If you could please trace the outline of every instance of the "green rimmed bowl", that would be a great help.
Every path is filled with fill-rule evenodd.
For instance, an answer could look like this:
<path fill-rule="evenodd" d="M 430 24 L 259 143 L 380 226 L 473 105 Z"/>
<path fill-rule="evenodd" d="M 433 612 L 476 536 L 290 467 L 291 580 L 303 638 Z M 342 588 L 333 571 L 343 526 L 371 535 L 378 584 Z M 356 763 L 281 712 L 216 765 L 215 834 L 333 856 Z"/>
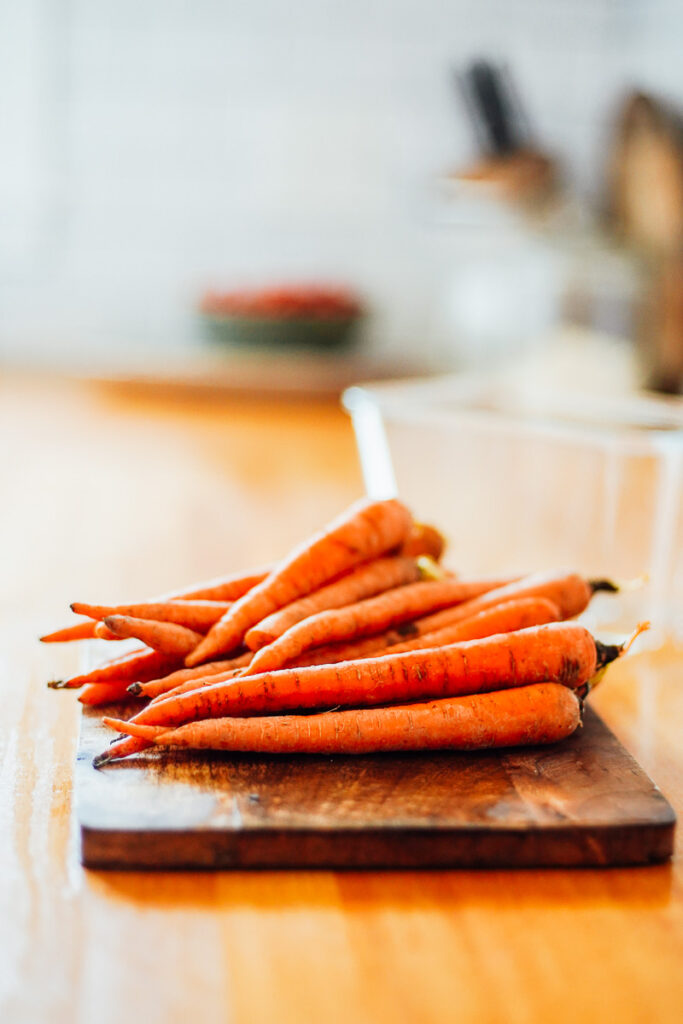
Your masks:
<path fill-rule="evenodd" d="M 257 348 L 283 351 L 300 349 L 319 351 L 337 351 L 351 346 L 356 339 L 363 316 L 359 314 L 345 317 L 274 317 L 201 313 L 200 317 L 205 335 L 216 343 L 243 348 Z"/>

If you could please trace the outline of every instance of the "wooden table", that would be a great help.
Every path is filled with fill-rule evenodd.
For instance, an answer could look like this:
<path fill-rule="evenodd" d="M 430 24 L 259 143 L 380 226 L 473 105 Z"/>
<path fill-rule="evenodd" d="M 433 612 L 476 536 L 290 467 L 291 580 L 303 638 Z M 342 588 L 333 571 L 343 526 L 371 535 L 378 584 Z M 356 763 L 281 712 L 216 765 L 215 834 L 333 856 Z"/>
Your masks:
<path fill-rule="evenodd" d="M 336 406 L 271 404 L 173 396 L 4 376 L 0 381 L 1 480 L 0 713 L 0 1019 L 5 1024 L 105 1024 L 123 1021 L 258 1024 L 440 1022 L 522 1024 L 535 1021 L 674 1022 L 683 1014 L 683 874 L 679 854 L 670 865 L 628 870 L 394 873 L 86 873 L 79 865 L 71 809 L 72 768 L 79 711 L 72 694 L 47 692 L 44 681 L 76 667 L 77 651 L 37 645 L 37 634 L 64 622 L 69 600 L 153 593 L 231 567 L 240 568 L 272 558 L 362 492 L 351 428 Z M 683 816 L 683 650 L 666 649 L 624 660 L 594 698 L 597 708 Z"/>

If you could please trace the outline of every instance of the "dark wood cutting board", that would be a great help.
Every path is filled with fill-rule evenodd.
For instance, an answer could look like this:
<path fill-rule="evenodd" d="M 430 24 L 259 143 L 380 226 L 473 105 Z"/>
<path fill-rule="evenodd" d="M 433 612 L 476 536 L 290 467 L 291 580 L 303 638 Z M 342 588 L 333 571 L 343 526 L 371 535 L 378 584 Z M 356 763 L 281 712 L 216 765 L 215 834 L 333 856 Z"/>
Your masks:
<path fill-rule="evenodd" d="M 439 753 L 332 758 L 303 756 L 283 758 L 208 753 L 198 756 L 188 752 L 156 752 L 94 770 L 91 758 L 107 746 L 112 734 L 101 726 L 99 711 L 83 711 L 76 775 L 76 800 L 84 865 L 99 868 L 466 867 L 633 865 L 660 861 L 672 855 L 675 815 L 667 801 L 593 710 L 587 708 L 584 725 L 572 738 L 556 746 L 467 754 Z"/>

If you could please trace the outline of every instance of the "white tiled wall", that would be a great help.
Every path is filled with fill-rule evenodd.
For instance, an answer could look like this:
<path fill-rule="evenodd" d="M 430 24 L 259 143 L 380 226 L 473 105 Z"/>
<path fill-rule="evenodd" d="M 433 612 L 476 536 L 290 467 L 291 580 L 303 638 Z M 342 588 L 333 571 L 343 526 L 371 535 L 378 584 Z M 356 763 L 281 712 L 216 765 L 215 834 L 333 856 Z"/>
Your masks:
<path fill-rule="evenodd" d="M 430 302 L 444 259 L 444 243 L 431 222 L 426 197 L 435 174 L 468 158 L 473 141 L 452 81 L 452 69 L 479 54 L 507 61 L 541 142 L 561 157 L 574 189 L 587 196 L 598 190 L 606 124 L 624 90 L 636 84 L 683 100 L 681 0 L 297 0 L 21 0 L 0 0 L 0 143 L 6 141 L 0 170 L 0 277 L 1 341 L 6 350 L 36 338 L 63 340 L 120 335 L 152 344 L 184 332 L 195 295 L 204 285 L 295 277 L 340 278 L 360 287 L 376 307 L 375 335 L 397 345 L 409 345 L 428 331 Z"/>

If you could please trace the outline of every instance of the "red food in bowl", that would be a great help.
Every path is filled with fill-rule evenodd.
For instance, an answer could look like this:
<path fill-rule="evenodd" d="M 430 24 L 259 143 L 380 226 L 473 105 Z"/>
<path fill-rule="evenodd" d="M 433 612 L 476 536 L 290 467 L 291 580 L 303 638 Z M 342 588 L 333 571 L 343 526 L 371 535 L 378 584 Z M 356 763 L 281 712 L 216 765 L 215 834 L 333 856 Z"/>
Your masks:
<path fill-rule="evenodd" d="M 214 316 L 235 316 L 271 319 L 350 319 L 358 316 L 363 312 L 362 303 L 347 289 L 312 285 L 274 287 L 262 289 L 247 289 L 221 293 L 212 291 L 207 292 L 201 303 L 201 312 Z"/>

